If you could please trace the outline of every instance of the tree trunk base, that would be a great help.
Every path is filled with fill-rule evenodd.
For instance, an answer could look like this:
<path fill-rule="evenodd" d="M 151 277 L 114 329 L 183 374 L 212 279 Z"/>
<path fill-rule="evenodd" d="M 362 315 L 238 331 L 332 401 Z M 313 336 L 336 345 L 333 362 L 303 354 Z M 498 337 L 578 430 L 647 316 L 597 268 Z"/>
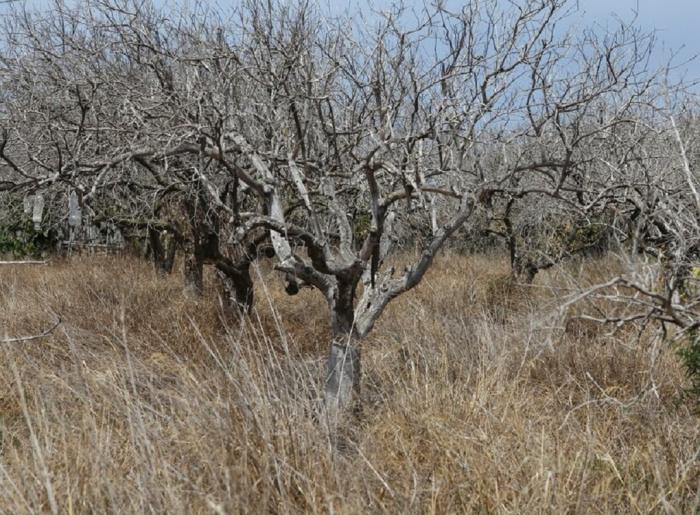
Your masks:
<path fill-rule="evenodd" d="M 203 270 L 203 261 L 195 256 L 188 256 L 184 263 L 183 275 L 184 281 L 184 290 L 186 295 L 192 297 L 197 298 L 202 296 L 204 291 Z"/>
<path fill-rule="evenodd" d="M 219 281 L 219 294 L 224 314 L 227 318 L 243 314 L 250 314 L 252 310 L 254 302 L 254 289 L 252 279 L 247 268 L 232 276 L 220 268 L 216 270 Z"/>
<path fill-rule="evenodd" d="M 361 366 L 360 351 L 351 337 L 347 336 L 343 336 L 333 339 L 328 360 L 328 373 L 325 385 L 325 404 L 330 420 L 335 421 L 343 414 L 349 412 L 358 405 L 360 390 Z"/>

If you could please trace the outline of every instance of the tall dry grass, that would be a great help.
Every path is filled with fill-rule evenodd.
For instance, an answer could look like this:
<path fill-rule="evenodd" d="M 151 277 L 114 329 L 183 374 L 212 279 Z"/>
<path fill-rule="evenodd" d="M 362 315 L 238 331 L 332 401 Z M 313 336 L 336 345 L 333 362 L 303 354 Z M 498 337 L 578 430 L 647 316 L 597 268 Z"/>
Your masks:
<path fill-rule="evenodd" d="M 309 289 L 290 299 L 270 273 L 259 273 L 256 313 L 249 320 L 222 322 L 215 294 L 195 303 L 181 296 L 179 277 L 159 278 L 146 263 L 123 258 L 74 259 L 42 268 L 0 269 L 0 332 L 12 336 L 41 332 L 59 313 L 64 322 L 49 338 L 0 347 L 0 513 L 30 513 L 55 510 L 66 513 L 327 513 L 395 512 L 412 513 L 646 513 L 651 512 L 692 513 L 700 510 L 700 423 L 680 398 L 684 378 L 673 351 L 631 331 L 610 335 L 595 327 L 568 327 L 556 310 L 557 296 L 570 278 L 555 271 L 528 289 L 505 282 L 506 264 L 493 257 L 441 257 L 420 287 L 393 303 L 364 347 L 363 410 L 344 424 L 336 441 L 329 439 L 322 417 L 320 397 L 328 330 L 322 298 Z M 614 265 L 604 260 L 581 268 L 581 280 L 593 280 Z"/>

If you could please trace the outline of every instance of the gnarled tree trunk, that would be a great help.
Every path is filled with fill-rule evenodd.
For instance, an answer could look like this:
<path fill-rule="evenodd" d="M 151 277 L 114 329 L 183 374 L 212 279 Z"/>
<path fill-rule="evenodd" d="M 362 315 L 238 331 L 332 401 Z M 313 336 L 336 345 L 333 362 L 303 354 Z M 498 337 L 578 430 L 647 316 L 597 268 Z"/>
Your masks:
<path fill-rule="evenodd" d="M 532 284 L 539 270 L 538 266 L 526 258 L 519 255 L 511 253 L 511 274 L 514 281 L 518 283 L 528 284 Z"/>
<path fill-rule="evenodd" d="M 238 263 L 234 263 L 221 255 L 215 263 L 220 284 L 220 293 L 225 313 L 228 315 L 236 312 L 248 314 L 252 311 L 254 300 L 254 287 L 252 278 L 250 272 L 250 260 L 245 259 Z"/>
<path fill-rule="evenodd" d="M 149 239 L 154 265 L 157 271 L 163 274 L 170 274 L 173 270 L 176 248 L 175 236 L 168 235 L 166 231 L 160 231 L 153 227 L 149 227 L 148 230 Z"/>

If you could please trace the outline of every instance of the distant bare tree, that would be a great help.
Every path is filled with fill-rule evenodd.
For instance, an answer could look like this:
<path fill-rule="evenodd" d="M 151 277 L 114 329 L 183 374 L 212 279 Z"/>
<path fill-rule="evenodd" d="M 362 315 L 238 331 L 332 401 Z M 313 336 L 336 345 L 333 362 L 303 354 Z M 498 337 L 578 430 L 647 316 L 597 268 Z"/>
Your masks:
<path fill-rule="evenodd" d="M 696 394 L 700 394 L 700 340 L 698 333 L 700 325 L 700 199 L 697 170 L 700 163 L 700 148 L 697 144 L 700 129 L 697 100 L 685 95 L 669 95 L 664 119 L 656 120 L 654 138 L 648 138 L 643 150 L 649 154 L 648 158 L 637 162 L 632 172 L 628 171 L 628 187 L 623 200 L 628 207 L 630 225 L 628 229 L 631 253 L 622 255 L 628 259 L 627 271 L 605 283 L 591 288 L 585 297 L 594 311 L 587 316 L 591 319 L 617 327 L 634 323 L 642 329 L 657 323 L 659 337 L 683 345 L 688 372 L 693 382 Z"/>

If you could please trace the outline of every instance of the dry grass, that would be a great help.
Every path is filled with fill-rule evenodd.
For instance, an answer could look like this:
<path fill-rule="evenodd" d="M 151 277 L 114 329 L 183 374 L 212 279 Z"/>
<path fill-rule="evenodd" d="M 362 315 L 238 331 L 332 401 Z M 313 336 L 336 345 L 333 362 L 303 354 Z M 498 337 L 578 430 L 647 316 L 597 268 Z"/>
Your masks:
<path fill-rule="evenodd" d="M 60 512 L 169 513 L 309 512 L 500 513 L 692 513 L 700 510 L 700 423 L 678 399 L 684 379 L 673 352 L 627 333 L 609 337 L 592 331 L 565 330 L 563 317 L 551 316 L 556 285 L 563 284 L 556 272 L 538 279 L 535 289 L 507 285 L 505 262 L 484 257 L 440 259 L 419 289 L 395 301 L 364 345 L 363 412 L 342 429 L 342 446 L 332 446 L 320 418 L 319 395 L 328 330 L 322 298 L 309 289 L 290 299 L 267 273 L 258 283 L 256 315 L 244 322 L 221 323 L 216 300 L 189 301 L 181 295 L 179 277 L 159 278 L 142 262 L 115 258 L 77 259 L 42 268 L 0 270 L 0 331 L 12 336 L 41 332 L 59 312 L 65 323 L 48 339 L 0 347 L 0 513 Z M 597 273 L 610 264 L 598 261 L 589 268 Z"/>

